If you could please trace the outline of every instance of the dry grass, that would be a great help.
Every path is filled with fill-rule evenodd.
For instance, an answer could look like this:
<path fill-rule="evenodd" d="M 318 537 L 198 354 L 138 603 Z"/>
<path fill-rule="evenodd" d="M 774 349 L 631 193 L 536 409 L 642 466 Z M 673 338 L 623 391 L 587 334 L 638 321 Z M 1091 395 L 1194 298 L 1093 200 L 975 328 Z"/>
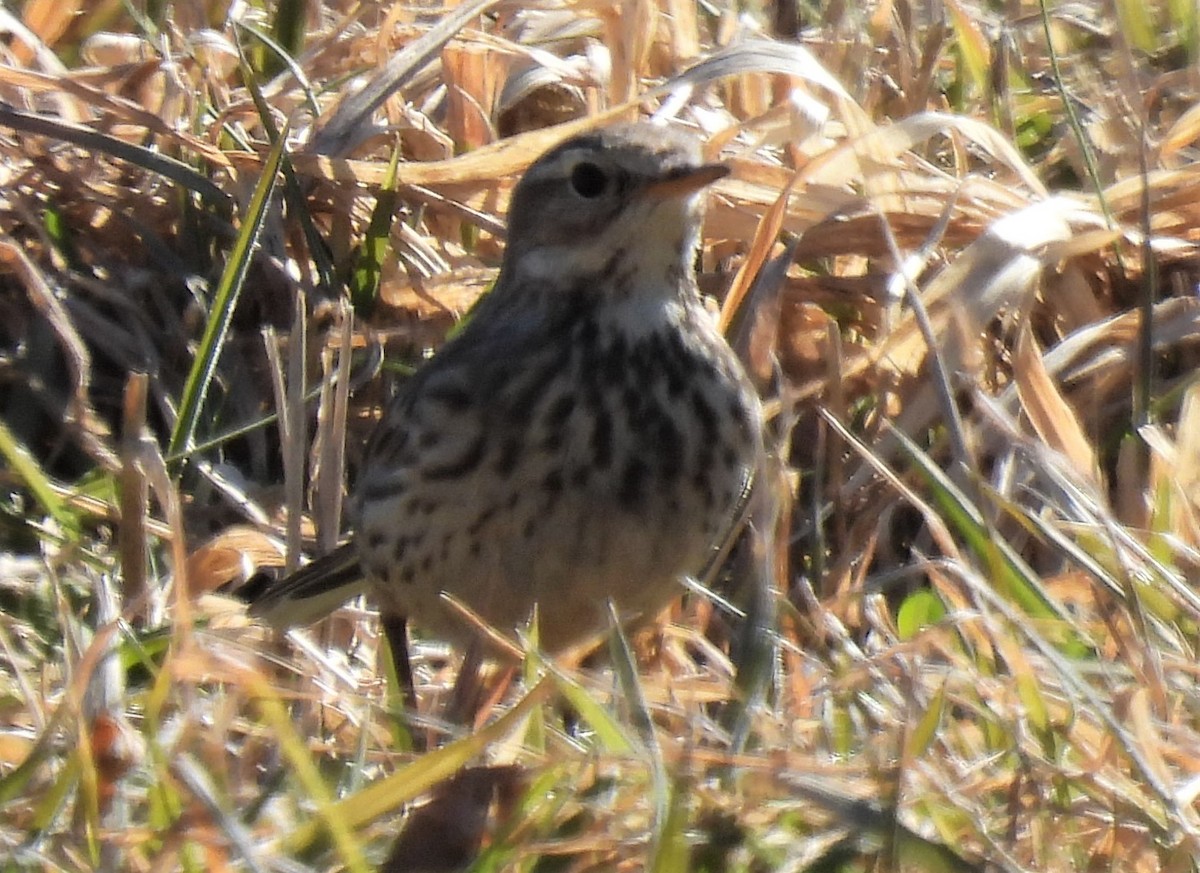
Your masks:
<path fill-rule="evenodd" d="M 473 869 L 1195 871 L 1200 850 L 1200 435 L 1200 328 L 1195 241 L 1200 220 L 1195 7 L 1177 3 L 1060 4 L 1044 19 L 1037 3 L 919 3 L 833 4 L 800 41 L 769 37 L 764 18 L 693 1 L 432 7 L 311 3 L 297 44 L 286 11 L 182 0 L 134 21 L 121 3 L 26 0 L 20 21 L 0 10 L 7 37 L 0 67 L 0 452 L 0 870 L 353 870 Z M 433 348 L 494 276 L 513 178 L 546 146 L 598 118 L 651 112 L 698 131 L 735 170 L 710 199 L 702 281 L 771 403 L 777 462 L 754 510 L 754 530 L 711 585 L 752 612 L 756 636 L 709 598 L 690 594 L 653 638 L 588 668 L 528 659 L 523 678 L 468 731 L 440 723 L 457 661 L 431 642 L 418 647 L 417 749 L 394 713 L 374 614 L 355 606 L 323 627 L 275 640 L 212 590 L 256 565 L 282 565 L 339 537 L 343 484 L 386 388 Z M 369 80 L 399 86 L 375 103 L 340 98 Z M 762 576 L 773 586 L 769 605 L 746 594 Z"/>

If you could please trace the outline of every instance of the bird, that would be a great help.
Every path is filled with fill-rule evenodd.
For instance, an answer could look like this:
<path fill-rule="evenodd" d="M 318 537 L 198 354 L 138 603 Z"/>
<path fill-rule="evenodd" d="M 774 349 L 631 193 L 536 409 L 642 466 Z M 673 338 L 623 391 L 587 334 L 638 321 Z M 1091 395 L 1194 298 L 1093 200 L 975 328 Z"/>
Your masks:
<path fill-rule="evenodd" d="M 622 621 L 655 615 L 683 591 L 679 581 L 706 568 L 748 494 L 762 455 L 762 411 L 758 395 L 699 293 L 695 271 L 706 188 L 730 173 L 725 164 L 704 162 L 698 140 L 676 128 L 643 121 L 598 128 L 562 142 L 533 162 L 513 190 L 499 276 L 460 329 L 401 387 L 373 428 L 349 503 L 353 535 L 329 554 L 250 592 L 250 612 L 281 628 L 316 621 L 359 592 L 373 594 L 399 672 L 411 681 L 407 658 L 409 621 L 450 644 L 466 645 L 477 632 L 442 596 L 449 593 L 499 632 L 512 633 L 527 624 L 536 607 L 539 646 L 552 653 L 603 635 L 612 625 L 610 603 Z"/>

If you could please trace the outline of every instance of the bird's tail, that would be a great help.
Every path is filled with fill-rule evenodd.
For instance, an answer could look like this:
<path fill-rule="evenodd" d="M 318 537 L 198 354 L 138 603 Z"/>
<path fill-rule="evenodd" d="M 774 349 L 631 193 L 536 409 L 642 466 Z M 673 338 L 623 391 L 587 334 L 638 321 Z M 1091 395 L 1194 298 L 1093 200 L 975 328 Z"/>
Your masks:
<path fill-rule="evenodd" d="M 359 564 L 357 552 L 352 543 L 345 543 L 327 554 L 311 562 L 292 574 L 279 578 L 271 578 L 267 573 L 259 573 L 231 593 L 248 604 L 250 613 L 279 628 L 310 624 L 326 617 L 346 601 L 364 591 L 367 584 Z"/>

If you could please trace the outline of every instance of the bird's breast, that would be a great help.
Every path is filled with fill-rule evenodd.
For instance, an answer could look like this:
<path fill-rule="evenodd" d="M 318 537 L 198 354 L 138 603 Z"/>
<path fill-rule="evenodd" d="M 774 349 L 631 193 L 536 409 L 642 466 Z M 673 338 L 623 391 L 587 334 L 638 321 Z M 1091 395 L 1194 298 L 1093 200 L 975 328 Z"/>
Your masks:
<path fill-rule="evenodd" d="M 380 593 L 398 608 L 449 633 L 433 616 L 439 591 L 449 591 L 505 630 L 525 618 L 536 601 L 544 620 L 604 622 L 607 599 L 634 614 L 657 608 L 677 592 L 679 576 L 700 572 L 733 515 L 758 458 L 759 405 L 734 356 L 698 305 L 623 330 L 629 316 L 587 317 L 564 323 L 525 355 L 494 362 L 488 370 L 429 381 L 457 388 L 433 390 L 410 406 L 404 470 L 375 473 L 360 489 L 360 544 L 368 569 L 386 582 Z"/>

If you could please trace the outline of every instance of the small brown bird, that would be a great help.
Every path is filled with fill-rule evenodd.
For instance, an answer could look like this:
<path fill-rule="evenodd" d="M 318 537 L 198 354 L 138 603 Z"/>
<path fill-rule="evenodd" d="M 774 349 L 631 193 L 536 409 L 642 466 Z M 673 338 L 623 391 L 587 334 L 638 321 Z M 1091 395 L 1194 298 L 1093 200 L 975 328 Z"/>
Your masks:
<path fill-rule="evenodd" d="M 606 630 L 611 599 L 621 617 L 653 614 L 679 593 L 679 578 L 702 570 L 745 496 L 761 451 L 759 398 L 699 297 L 694 270 L 705 187 L 728 174 L 724 165 L 703 163 L 697 143 L 682 133 L 646 123 L 601 129 L 567 141 L 535 161 L 514 191 L 509 216 L 508 244 L 497 282 L 459 333 L 404 387 L 373 432 L 353 497 L 354 538 L 334 552 L 253 594 L 252 611 L 275 624 L 292 625 L 318 620 L 360 589 L 375 594 L 395 656 L 406 659 L 406 619 L 441 638 L 462 642 L 471 629 L 440 597 L 446 591 L 502 632 L 523 626 L 537 604 L 541 645 L 554 652 Z"/>

